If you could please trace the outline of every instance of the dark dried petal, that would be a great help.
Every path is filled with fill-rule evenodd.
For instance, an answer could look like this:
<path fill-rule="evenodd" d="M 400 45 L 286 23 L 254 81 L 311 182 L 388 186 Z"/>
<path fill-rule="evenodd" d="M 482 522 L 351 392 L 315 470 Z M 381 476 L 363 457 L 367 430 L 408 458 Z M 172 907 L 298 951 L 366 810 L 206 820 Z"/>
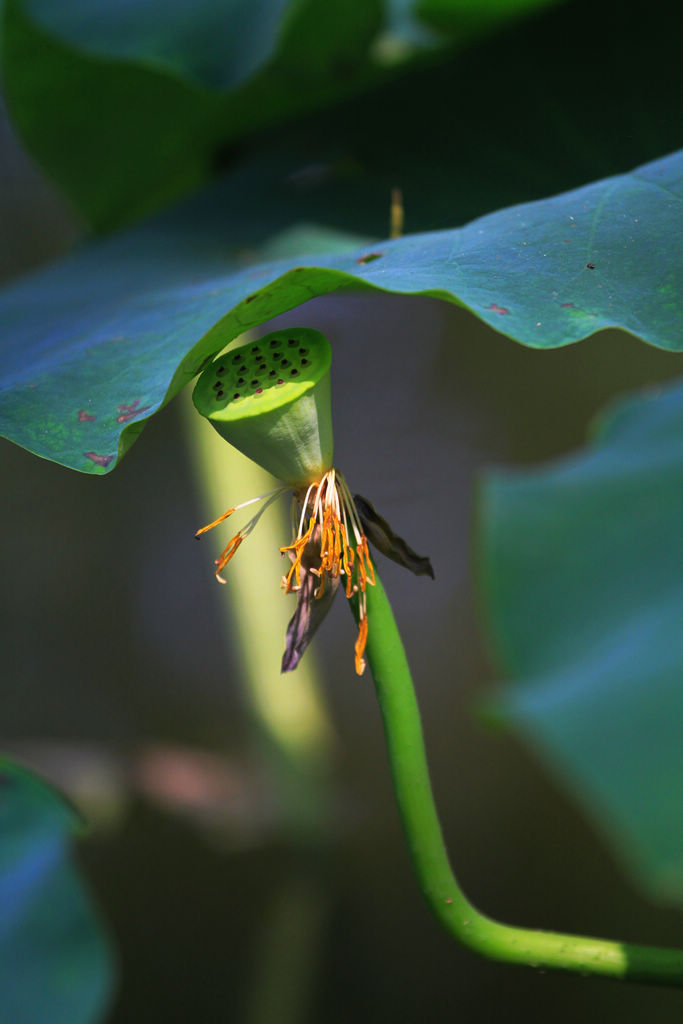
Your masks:
<path fill-rule="evenodd" d="M 339 579 L 326 579 L 324 592 L 318 599 L 313 595 L 320 582 L 319 578 L 309 571 L 302 568 L 301 588 L 297 594 L 297 607 L 287 629 L 285 651 L 283 655 L 281 669 L 283 673 L 295 669 L 317 629 L 329 611 L 339 584 Z"/>
<path fill-rule="evenodd" d="M 389 525 L 375 510 L 371 503 L 360 495 L 354 495 L 354 502 L 366 536 L 372 545 L 387 557 L 411 571 L 416 575 L 427 575 L 434 579 L 434 572 L 429 559 L 418 555 L 409 547 L 405 541 L 394 533 Z"/>

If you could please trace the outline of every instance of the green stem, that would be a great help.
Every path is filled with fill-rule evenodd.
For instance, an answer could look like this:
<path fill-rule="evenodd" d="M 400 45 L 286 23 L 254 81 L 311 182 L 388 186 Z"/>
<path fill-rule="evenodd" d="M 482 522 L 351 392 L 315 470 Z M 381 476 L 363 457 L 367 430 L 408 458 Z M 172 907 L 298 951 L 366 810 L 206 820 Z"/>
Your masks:
<path fill-rule="evenodd" d="M 415 872 L 426 902 L 444 928 L 455 938 L 474 951 L 496 960 L 542 968 L 665 985 L 683 986 L 683 950 L 634 945 L 601 939 L 515 927 L 500 923 L 480 913 L 465 896 L 450 867 L 431 788 L 416 696 L 400 635 L 382 584 L 378 578 L 376 586 L 367 590 L 369 631 L 367 657 L 373 675 L 384 727 L 396 797 Z"/>

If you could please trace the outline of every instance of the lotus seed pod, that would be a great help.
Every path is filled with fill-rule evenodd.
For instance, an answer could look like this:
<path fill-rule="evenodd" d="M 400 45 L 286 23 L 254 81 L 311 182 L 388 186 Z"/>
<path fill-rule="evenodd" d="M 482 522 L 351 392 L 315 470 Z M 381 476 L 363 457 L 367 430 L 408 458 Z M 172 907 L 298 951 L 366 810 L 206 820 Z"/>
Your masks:
<path fill-rule="evenodd" d="M 297 487 L 319 480 L 332 466 L 333 442 L 330 397 L 331 346 L 320 332 L 308 328 L 282 329 L 224 353 L 202 372 L 193 391 L 193 401 L 199 413 L 207 418 L 223 438 L 273 475 Z"/>

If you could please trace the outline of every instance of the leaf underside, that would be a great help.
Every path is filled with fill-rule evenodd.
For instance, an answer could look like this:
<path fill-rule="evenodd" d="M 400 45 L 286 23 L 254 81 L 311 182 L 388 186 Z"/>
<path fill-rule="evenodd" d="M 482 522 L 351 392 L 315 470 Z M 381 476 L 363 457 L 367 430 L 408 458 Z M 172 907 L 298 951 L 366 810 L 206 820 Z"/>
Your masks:
<path fill-rule="evenodd" d="M 504 209 L 457 229 L 426 233 L 346 249 L 349 238 L 302 232 L 297 244 L 330 245 L 330 251 L 254 265 L 239 264 L 240 247 L 223 242 L 220 224 L 224 222 L 226 239 L 240 195 L 232 182 L 126 233 L 87 247 L 65 261 L 18 282 L 0 294 L 0 433 L 37 454 L 82 472 L 103 473 L 111 470 L 142 429 L 145 420 L 177 394 L 213 355 L 238 335 L 315 297 L 335 291 L 373 289 L 400 294 L 430 296 L 461 305 L 511 339 L 541 349 L 573 343 L 607 327 L 621 328 L 656 346 L 674 351 L 683 349 L 680 321 L 683 304 L 683 253 L 670 241 L 683 236 L 683 151 L 623 174 L 544 200 Z M 274 184 L 267 176 L 260 179 L 265 203 Z"/>

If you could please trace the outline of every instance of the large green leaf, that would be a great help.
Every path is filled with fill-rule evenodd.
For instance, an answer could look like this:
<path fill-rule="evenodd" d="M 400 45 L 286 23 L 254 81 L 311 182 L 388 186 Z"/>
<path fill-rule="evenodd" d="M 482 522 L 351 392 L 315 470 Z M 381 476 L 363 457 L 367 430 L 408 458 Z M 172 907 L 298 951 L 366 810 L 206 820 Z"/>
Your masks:
<path fill-rule="evenodd" d="M 74 810 L 42 781 L 14 764 L 0 760 L 0 975 L 2 979 L 0 999 L 0 1019 L 7 1024 L 93 1024 L 102 1019 L 112 987 L 112 968 L 108 946 L 100 924 L 69 856 L 70 837 L 80 824 Z"/>
<path fill-rule="evenodd" d="M 621 176 L 546 200 L 499 211 L 459 229 L 405 237 L 346 252 L 295 258 L 226 272 L 229 262 L 221 242 L 220 215 L 215 204 L 192 203 L 177 214 L 87 249 L 61 264 L 21 281 L 0 295 L 0 432 L 33 452 L 81 471 L 101 473 L 111 468 L 141 430 L 145 419 L 176 395 L 209 358 L 240 333 L 319 295 L 352 287 L 430 296 L 461 304 L 510 338 L 532 347 L 549 348 L 577 341 L 605 327 L 620 327 L 661 348 L 682 350 L 681 314 L 683 306 L 683 151 Z M 225 198 L 230 211 L 240 196 L 229 189 Z"/>
<path fill-rule="evenodd" d="M 622 401 L 602 419 L 588 449 L 537 470 L 493 472 L 484 482 L 480 511 L 485 605 L 501 659 L 513 679 L 500 698 L 500 710 L 549 763 L 611 841 L 615 852 L 657 897 L 683 900 L 683 431 L 683 386 Z"/>

